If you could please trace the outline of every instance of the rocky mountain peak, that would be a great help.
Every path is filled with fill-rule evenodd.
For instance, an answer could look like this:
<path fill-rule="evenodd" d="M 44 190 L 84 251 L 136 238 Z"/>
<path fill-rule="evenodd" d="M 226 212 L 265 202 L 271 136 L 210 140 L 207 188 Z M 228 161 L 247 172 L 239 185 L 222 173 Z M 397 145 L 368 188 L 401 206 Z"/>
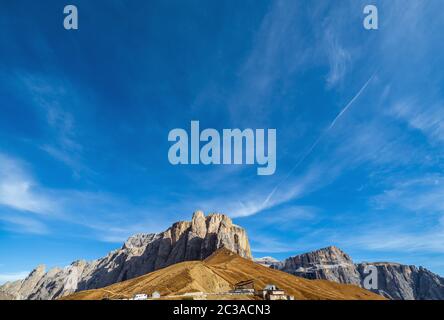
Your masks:
<path fill-rule="evenodd" d="M 334 246 L 330 246 L 317 250 L 288 258 L 278 268 L 289 273 L 311 279 L 326 279 L 342 283 L 360 285 L 360 276 L 351 258 L 344 252 L 340 249 Z"/>
<path fill-rule="evenodd" d="M 157 234 L 147 233 L 140 233 L 130 237 L 127 239 L 122 247 L 122 249 L 129 249 L 146 246 L 147 244 L 153 240 L 156 235 Z"/>
<path fill-rule="evenodd" d="M 444 299 L 444 278 L 441 277 L 422 267 L 418 267 L 410 265 L 404 265 L 397 263 L 380 262 L 370 263 L 366 262 L 355 265 L 362 278 L 366 277 L 366 267 L 371 266 L 376 267 L 378 278 L 377 289 L 371 290 L 390 299 L 403 300 L 440 300 Z"/>
<path fill-rule="evenodd" d="M 165 231 L 157 234 L 142 233 L 129 237 L 120 249 L 114 250 L 104 257 L 90 262 L 77 261 L 62 269 L 54 268 L 46 272 L 43 265 L 38 267 L 24 280 L 11 284 L 0 286 L 0 291 L 5 295 L 12 296 L 18 299 L 54 299 L 77 291 L 100 288 L 118 282 L 134 278 L 164 267 L 180 262 L 192 260 L 203 260 L 220 248 L 225 248 L 234 252 L 247 259 L 252 259 L 248 238 L 244 229 L 233 224 L 231 219 L 226 215 L 217 213 L 206 216 L 202 211 L 195 211 L 191 221 L 181 221 L 175 223 Z"/>
<path fill-rule="evenodd" d="M 367 262 L 354 264 L 350 256 L 337 247 L 332 246 L 307 253 L 288 258 L 280 264 L 273 264 L 272 267 L 302 277 L 310 279 L 321 279 L 338 282 L 363 286 L 364 280 L 369 274 L 367 266 L 372 266 L 376 267 L 377 275 L 377 289 L 370 290 L 390 299 L 413 300 L 424 300 L 444 299 L 444 279 L 422 267 L 411 266 L 390 262 Z"/>
<path fill-rule="evenodd" d="M 231 218 L 230 218 L 226 215 L 218 213 L 213 213 L 208 215 L 206 219 L 207 231 L 209 233 L 216 233 L 222 224 L 225 228 L 231 228 L 233 225 Z"/>
<path fill-rule="evenodd" d="M 267 257 L 255 258 L 254 261 L 255 262 L 262 265 L 267 267 L 271 267 L 275 269 L 281 269 L 283 263 L 273 257 L 269 256 L 265 256 Z"/>
<path fill-rule="evenodd" d="M 46 269 L 46 265 L 42 264 L 38 265 L 31 273 L 32 274 L 37 274 L 44 273 Z"/>
<path fill-rule="evenodd" d="M 203 238 L 206 236 L 207 230 L 206 222 L 206 218 L 203 212 L 201 211 L 195 211 L 193 215 L 191 225 L 191 232 L 198 237 Z"/>
<path fill-rule="evenodd" d="M 311 258 L 313 263 L 317 262 L 321 264 L 328 264 L 353 263 L 351 257 L 339 248 L 335 246 L 330 246 L 325 248 L 319 249 L 310 253 L 305 256 Z"/>
<path fill-rule="evenodd" d="M 205 215 L 203 211 L 199 210 L 198 210 L 194 212 L 192 217 L 192 221 L 197 220 L 201 220 L 205 221 Z"/>

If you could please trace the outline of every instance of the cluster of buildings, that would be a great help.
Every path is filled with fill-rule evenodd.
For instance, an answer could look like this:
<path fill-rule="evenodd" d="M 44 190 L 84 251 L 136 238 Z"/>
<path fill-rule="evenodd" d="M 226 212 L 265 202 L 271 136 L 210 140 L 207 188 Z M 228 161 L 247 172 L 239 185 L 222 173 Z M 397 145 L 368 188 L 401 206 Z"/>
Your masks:
<path fill-rule="evenodd" d="M 130 300 L 142 300 L 155 299 L 159 299 L 161 296 L 159 292 L 158 291 L 154 291 L 150 296 L 147 294 L 138 294 L 134 295 L 134 297 Z"/>
<path fill-rule="evenodd" d="M 280 289 L 274 284 L 268 284 L 261 290 L 256 291 L 254 288 L 254 280 L 250 279 L 236 283 L 234 290 L 230 291 L 230 293 L 234 294 L 251 295 L 255 295 L 261 297 L 265 300 L 294 300 L 294 297 L 286 294 L 284 290 Z"/>
<path fill-rule="evenodd" d="M 280 289 L 274 284 L 269 284 L 265 286 L 262 290 L 255 290 L 254 285 L 254 280 L 250 279 L 236 283 L 233 290 L 225 293 L 211 294 L 200 292 L 194 292 L 186 293 L 180 296 L 187 297 L 192 297 L 193 299 L 204 298 L 208 295 L 249 295 L 256 296 L 260 297 L 265 300 L 294 300 L 294 297 L 286 294 L 284 290 Z M 142 300 L 159 299 L 161 296 L 159 292 L 155 291 L 151 295 L 145 294 L 137 294 L 129 300 Z"/>

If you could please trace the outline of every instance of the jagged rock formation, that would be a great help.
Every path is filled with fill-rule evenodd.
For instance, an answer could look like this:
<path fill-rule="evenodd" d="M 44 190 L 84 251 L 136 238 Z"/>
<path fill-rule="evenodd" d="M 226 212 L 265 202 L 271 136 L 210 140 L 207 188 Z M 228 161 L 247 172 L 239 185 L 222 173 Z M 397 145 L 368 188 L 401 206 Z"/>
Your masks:
<path fill-rule="evenodd" d="M 45 273 L 45 266 L 39 266 L 25 279 L 0 286 L 0 293 L 5 296 L 11 296 L 17 299 L 55 299 L 77 291 L 104 287 L 118 282 L 137 277 L 161 268 L 184 261 L 205 259 L 218 249 L 224 247 L 248 259 L 252 258 L 247 236 L 245 230 L 238 226 L 234 225 L 228 216 L 221 214 L 210 214 L 206 218 L 202 211 L 196 211 L 193 216 L 192 221 L 184 221 L 175 223 L 167 230 L 158 234 L 140 234 L 130 237 L 121 248 L 110 253 L 105 257 L 91 262 L 77 261 L 62 269 L 56 267 Z"/>
<path fill-rule="evenodd" d="M 336 247 L 330 247 L 318 250 L 308 253 L 291 257 L 285 260 L 281 269 L 283 271 L 307 278 L 312 279 L 324 279 L 341 283 L 360 285 L 360 276 L 351 258 L 345 253 Z"/>
<path fill-rule="evenodd" d="M 276 269 L 281 269 L 283 264 L 278 260 L 272 257 L 266 256 L 268 257 L 255 258 L 254 261 L 255 262 L 261 265 L 268 267 L 272 267 Z"/>
<path fill-rule="evenodd" d="M 353 284 L 364 287 L 364 280 L 369 274 L 369 270 L 365 270 L 366 266 L 375 266 L 377 271 L 377 289 L 370 290 L 391 299 L 402 300 L 440 300 L 444 299 L 444 279 L 422 267 L 410 266 L 393 263 L 380 262 L 376 263 L 362 263 L 354 264 L 351 258 L 341 250 L 336 247 L 330 247 L 288 258 L 281 263 L 272 265 L 272 267 L 298 276 L 310 279 L 323 279 L 342 283 Z"/>
<path fill-rule="evenodd" d="M 130 237 L 120 249 L 110 252 L 106 257 L 89 262 L 79 260 L 64 268 L 55 268 L 45 273 L 45 266 L 38 266 L 26 279 L 8 283 L 0 287 L 0 299 L 55 299 L 82 290 L 101 288 L 119 282 L 137 277 L 158 269 L 184 261 L 205 259 L 218 249 L 224 247 L 248 259 L 252 259 L 249 244 L 245 230 L 233 224 L 230 218 L 221 214 L 211 214 L 206 217 L 199 211 L 194 213 L 192 221 L 174 223 L 170 228 L 160 234 L 140 234 Z M 419 300 L 444 299 L 444 279 L 424 268 L 393 263 L 354 263 L 348 255 L 336 247 L 330 247 L 288 258 L 281 262 L 269 257 L 257 259 L 258 263 L 302 277 L 310 279 L 322 279 L 364 287 L 364 280 L 367 275 L 365 268 L 370 265 L 376 267 L 378 284 L 376 289 L 371 290 L 390 299 L 414 299 Z"/>
<path fill-rule="evenodd" d="M 8 282 L 4 284 L 5 285 L 0 286 L 0 300 L 15 300 L 20 299 L 19 292 L 19 290 L 23 280 L 18 280 L 20 281 Z"/>
<path fill-rule="evenodd" d="M 357 269 L 360 274 L 362 279 L 367 275 L 364 271 L 365 266 L 371 265 L 377 267 L 378 281 L 377 289 L 372 291 L 389 298 L 399 300 L 444 300 L 444 278 L 441 277 L 422 267 L 411 266 L 394 263 L 379 263 L 362 263 L 356 264 Z"/>
<path fill-rule="evenodd" d="M 384 298 L 361 288 L 350 285 L 339 284 L 328 281 L 312 281 L 291 275 L 283 272 L 259 265 L 252 261 L 242 257 L 222 247 L 203 261 L 189 261 L 180 263 L 161 269 L 131 280 L 117 283 L 102 289 L 77 292 L 61 299 L 72 300 L 93 300 L 110 299 L 115 300 L 132 298 L 137 294 L 143 292 L 149 294 L 155 291 L 159 292 L 162 297 L 167 298 L 174 295 L 176 299 L 188 300 L 192 297 L 184 294 L 192 292 L 196 293 L 196 298 L 204 298 L 214 300 L 236 299 L 257 300 L 257 296 L 228 293 L 236 284 L 247 279 L 254 279 L 254 289 L 261 290 L 268 284 L 274 284 L 287 294 L 293 296 L 297 300 L 321 299 L 374 300 L 383 300 Z"/>

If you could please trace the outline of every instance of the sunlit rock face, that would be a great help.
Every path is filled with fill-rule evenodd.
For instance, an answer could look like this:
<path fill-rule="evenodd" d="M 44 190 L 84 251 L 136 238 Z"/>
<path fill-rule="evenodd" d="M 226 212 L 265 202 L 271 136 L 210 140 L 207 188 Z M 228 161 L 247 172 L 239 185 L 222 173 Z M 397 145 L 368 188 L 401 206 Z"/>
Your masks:
<path fill-rule="evenodd" d="M 252 259 L 248 238 L 244 229 L 233 224 L 232 220 L 226 215 L 217 213 L 206 216 L 200 210 L 193 214 L 192 220 L 177 222 L 165 231 L 157 234 L 138 234 L 129 238 L 120 249 L 111 252 L 105 257 L 90 262 L 82 261 L 77 261 L 62 269 L 54 268 L 46 272 L 44 266 L 40 266 L 30 273 L 26 279 L 0 286 L 0 292 L 6 297 L 17 299 L 55 299 L 80 290 L 94 289 L 103 287 L 118 282 L 130 279 L 173 264 L 184 261 L 205 259 L 218 249 L 224 247 L 248 259 Z"/>
<path fill-rule="evenodd" d="M 440 300 L 444 299 L 444 278 L 437 275 L 424 268 L 396 263 L 382 262 L 368 262 L 355 264 L 349 256 L 337 247 L 329 247 L 322 249 L 288 258 L 281 262 L 272 264 L 272 267 L 299 276 L 310 279 L 322 279 L 341 283 L 352 284 L 364 287 L 364 280 L 369 274 L 368 269 L 366 272 L 366 266 L 372 266 L 376 268 L 377 278 L 377 287 L 370 290 L 391 299 L 400 300 Z"/>

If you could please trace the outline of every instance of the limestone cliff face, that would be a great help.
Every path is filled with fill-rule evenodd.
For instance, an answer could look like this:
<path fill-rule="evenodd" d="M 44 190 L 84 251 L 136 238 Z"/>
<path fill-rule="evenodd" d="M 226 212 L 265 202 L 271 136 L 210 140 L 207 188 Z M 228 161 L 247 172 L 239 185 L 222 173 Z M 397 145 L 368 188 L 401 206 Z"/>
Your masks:
<path fill-rule="evenodd" d="M 380 263 L 361 263 L 356 265 L 359 272 L 362 278 L 366 276 L 364 269 L 366 265 L 372 265 L 377 268 L 378 280 L 377 290 L 371 290 L 390 299 L 401 300 L 444 300 L 444 278 L 441 277 L 422 267 L 411 266 L 394 263 L 378 262 Z"/>
<path fill-rule="evenodd" d="M 7 284 L 0 287 L 1 294 L 19 299 L 55 299 L 80 290 L 95 289 L 136 277 L 179 262 L 191 260 L 203 260 L 209 256 L 218 249 L 224 247 L 248 259 L 252 258 L 247 236 L 245 230 L 233 224 L 228 216 L 221 214 L 212 214 L 205 216 L 202 211 L 194 212 L 192 221 L 184 221 L 175 223 L 167 230 L 158 234 L 140 234 L 130 237 L 120 249 L 111 252 L 105 257 L 91 262 L 77 261 L 62 269 L 56 268 L 46 272 L 44 266 L 38 266 L 26 279 L 16 282 Z"/>
<path fill-rule="evenodd" d="M 365 267 L 370 265 L 376 267 L 378 284 L 376 289 L 370 290 L 391 299 L 400 300 L 444 300 L 444 279 L 422 267 L 411 266 L 394 263 L 379 262 L 375 263 L 364 263 L 354 264 L 352 260 L 346 253 L 335 247 L 326 248 L 288 258 L 282 262 L 273 264 L 272 267 L 302 277 L 312 279 L 323 279 L 343 283 L 352 284 L 364 287 L 364 280 L 369 273 L 365 271 Z"/>
<path fill-rule="evenodd" d="M 360 285 L 360 276 L 351 258 L 345 253 L 336 247 L 332 246 L 332 247 L 325 248 L 308 253 L 291 257 L 285 260 L 280 270 L 310 279 L 324 279 L 341 283 Z"/>

